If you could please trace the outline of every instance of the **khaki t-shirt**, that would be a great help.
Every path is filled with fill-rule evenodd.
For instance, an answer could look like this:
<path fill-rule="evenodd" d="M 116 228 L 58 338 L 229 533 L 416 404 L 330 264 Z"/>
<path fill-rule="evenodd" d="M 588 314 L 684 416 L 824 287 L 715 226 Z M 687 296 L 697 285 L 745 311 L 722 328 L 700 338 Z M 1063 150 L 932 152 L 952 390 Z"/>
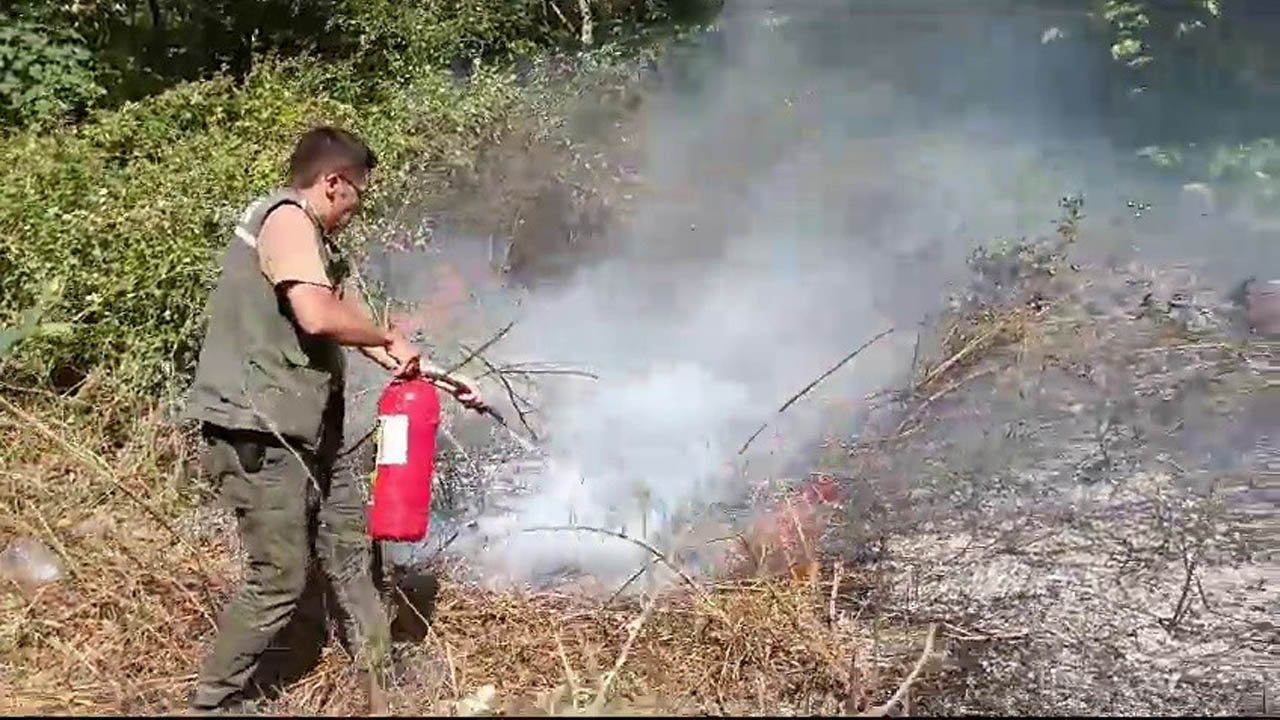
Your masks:
<path fill-rule="evenodd" d="M 260 269 L 271 284 L 278 287 L 283 283 L 305 283 L 331 289 L 338 298 L 366 319 L 372 319 L 369 309 L 361 300 L 360 294 L 356 292 L 353 278 L 347 278 L 341 287 L 336 287 L 327 272 L 320 245 L 323 240 L 304 210 L 292 205 L 282 205 L 267 217 L 258 235 L 257 249 Z M 361 348 L 362 353 L 368 354 L 378 349 Z M 382 362 L 381 357 L 374 357 L 378 362 Z"/>
<path fill-rule="evenodd" d="M 291 205 L 283 205 L 268 216 L 259 232 L 257 246 L 259 264 L 263 273 L 274 286 L 289 282 L 298 282 L 334 288 L 324 263 L 320 246 L 322 240 L 313 223 L 302 209 Z"/>

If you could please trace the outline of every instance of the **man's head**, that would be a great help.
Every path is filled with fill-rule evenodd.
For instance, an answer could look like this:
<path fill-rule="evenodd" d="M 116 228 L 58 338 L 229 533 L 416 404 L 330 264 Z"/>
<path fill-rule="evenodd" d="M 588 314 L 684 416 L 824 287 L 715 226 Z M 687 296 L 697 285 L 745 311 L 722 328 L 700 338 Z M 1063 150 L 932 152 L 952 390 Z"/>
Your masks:
<path fill-rule="evenodd" d="M 302 193 L 327 230 L 331 232 L 343 228 L 359 208 L 361 199 L 369 174 L 378 165 L 373 151 L 358 137 L 342 129 L 324 126 L 314 128 L 301 135 L 289 160 L 290 186 Z"/>

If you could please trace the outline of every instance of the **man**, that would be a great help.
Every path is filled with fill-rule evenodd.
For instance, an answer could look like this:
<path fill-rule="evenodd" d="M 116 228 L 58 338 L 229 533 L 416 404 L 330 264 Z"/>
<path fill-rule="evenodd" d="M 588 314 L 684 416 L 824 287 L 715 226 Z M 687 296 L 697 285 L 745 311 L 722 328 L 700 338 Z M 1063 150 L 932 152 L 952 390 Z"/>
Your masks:
<path fill-rule="evenodd" d="M 356 213 L 376 157 L 360 139 L 341 129 L 320 126 L 302 135 L 290 159 L 290 185 L 253 203 L 242 216 L 225 253 L 220 279 L 208 302 L 208 324 L 185 416 L 200 421 L 208 447 L 208 471 L 217 479 L 222 500 L 235 510 L 248 562 L 244 584 L 223 611 L 215 647 L 201 669 L 192 703 L 196 710 L 215 710 L 239 701 L 272 638 L 288 623 L 304 590 L 313 551 L 318 556 L 345 617 L 343 630 L 349 647 L 369 670 L 371 711 L 382 711 L 380 670 L 390 641 L 387 618 L 372 580 L 370 542 L 366 533 L 365 503 L 355 473 L 334 473 L 342 441 L 344 365 L 343 346 L 356 348 L 400 378 L 421 373 L 472 409 L 484 409 L 474 382 L 422 364 L 419 352 L 399 334 L 378 328 L 356 293 L 343 291 L 347 269 L 331 239 Z"/>

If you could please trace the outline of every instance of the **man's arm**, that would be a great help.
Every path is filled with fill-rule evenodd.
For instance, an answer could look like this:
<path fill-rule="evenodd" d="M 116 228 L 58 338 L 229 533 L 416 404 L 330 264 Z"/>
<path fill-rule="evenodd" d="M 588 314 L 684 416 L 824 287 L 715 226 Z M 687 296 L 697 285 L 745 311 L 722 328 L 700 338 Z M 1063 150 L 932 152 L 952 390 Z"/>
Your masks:
<path fill-rule="evenodd" d="M 357 311 L 337 296 L 321 259 L 316 229 L 304 211 L 296 206 L 284 205 L 271 213 L 263 225 L 258 238 L 258 252 L 261 269 L 274 286 L 282 292 L 298 325 L 305 333 L 329 338 L 344 346 L 382 349 L 395 364 L 387 368 L 401 375 L 415 370 L 419 353 L 398 335 L 377 327 L 370 317 Z"/>
<path fill-rule="evenodd" d="M 372 324 L 376 324 L 373 312 L 353 280 L 349 278 L 340 292 L 341 301 L 352 311 Z M 361 346 L 357 349 L 366 357 L 377 364 L 388 370 L 395 370 L 398 364 L 384 346 Z"/>

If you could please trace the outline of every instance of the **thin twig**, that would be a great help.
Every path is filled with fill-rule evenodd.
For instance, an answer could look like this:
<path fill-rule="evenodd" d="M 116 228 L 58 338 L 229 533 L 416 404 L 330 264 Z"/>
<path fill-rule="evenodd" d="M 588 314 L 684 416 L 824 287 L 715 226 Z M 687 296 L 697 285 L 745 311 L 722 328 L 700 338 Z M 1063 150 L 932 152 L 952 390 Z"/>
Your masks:
<path fill-rule="evenodd" d="M 828 618 L 831 625 L 835 625 L 836 615 L 836 602 L 841 579 L 841 566 L 838 561 L 833 561 L 833 578 L 829 600 L 828 613 Z"/>
<path fill-rule="evenodd" d="M 538 441 L 537 433 L 530 425 L 527 418 L 527 412 L 521 408 L 521 400 L 532 406 L 528 401 L 521 397 L 514 389 L 503 373 L 477 351 L 472 353 L 472 357 L 479 360 L 486 368 L 495 373 L 499 381 L 505 389 L 521 423 L 534 441 Z M 463 349 L 467 347 L 462 344 Z"/>
<path fill-rule="evenodd" d="M 988 368 L 973 373 L 952 383 L 929 397 L 922 403 L 906 418 L 901 422 L 895 431 L 895 435 L 901 435 L 911 422 L 920 416 L 922 412 L 938 400 L 971 381 L 994 372 L 997 368 Z"/>
<path fill-rule="evenodd" d="M 577 35 L 578 31 L 573 26 L 556 4 L 554 0 L 547 0 L 547 3 L 562 22 L 573 34 Z"/>
<path fill-rule="evenodd" d="M 645 541 L 633 537 L 617 531 L 594 527 L 577 525 L 567 525 L 563 526 L 537 526 L 524 529 L 522 532 L 590 532 L 620 539 L 631 543 L 648 551 L 657 561 L 662 563 L 674 572 L 691 588 L 701 596 L 717 610 L 706 591 L 682 570 L 664 553 Z"/>
<path fill-rule="evenodd" d="M 246 392 L 245 397 L 248 402 L 251 411 L 265 423 L 273 436 L 297 461 L 307 476 L 318 495 L 323 495 L 320 483 L 312 471 L 311 466 L 303 456 L 285 437 L 274 420 L 258 409 L 251 394 Z"/>
<path fill-rule="evenodd" d="M 653 558 L 648 560 L 621 585 L 605 602 L 602 606 L 602 609 L 606 609 L 619 596 L 637 579 L 647 570 L 658 561 Z"/>
<path fill-rule="evenodd" d="M 853 359 L 864 350 L 880 339 L 893 332 L 895 328 L 891 327 L 874 336 L 804 387 L 790 398 L 776 411 L 775 415 L 780 415 L 820 383 Z M 767 420 L 747 439 L 737 454 L 742 455 L 756 438 L 769 425 Z"/>
<path fill-rule="evenodd" d="M 864 717 L 882 717 L 888 714 L 896 705 L 900 703 L 915 682 L 932 653 L 937 626 L 936 623 L 930 626 L 924 649 L 912 670 L 889 700 L 881 705 L 860 715 Z"/>
<path fill-rule="evenodd" d="M 582 377 L 594 380 L 599 380 L 599 376 L 588 371 L 569 369 L 532 369 L 526 370 L 514 369 L 509 366 L 505 366 L 492 370 L 488 370 L 476 379 L 480 379 L 497 374 L 530 376 L 543 375 L 552 375 Z"/>
<path fill-rule="evenodd" d="M 465 358 L 446 371 L 446 374 L 452 374 L 466 365 L 501 339 L 513 328 L 515 321 L 511 321 L 496 334 L 487 341 L 474 350 L 470 351 Z M 466 347 L 460 344 L 465 351 Z"/>
<path fill-rule="evenodd" d="M 638 617 L 630 623 L 629 635 L 613 667 L 603 680 L 601 687 L 589 710 L 591 715 L 600 715 L 604 708 L 610 688 L 624 664 L 635 641 L 645 623 L 651 615 L 656 604 L 656 597 L 651 597 Z"/>
<path fill-rule="evenodd" d="M 1007 319 L 999 322 L 993 327 L 972 340 L 963 348 L 931 371 L 917 384 L 917 388 L 922 388 L 926 386 L 977 349 L 985 342 L 993 337 L 1004 328 Z"/>

